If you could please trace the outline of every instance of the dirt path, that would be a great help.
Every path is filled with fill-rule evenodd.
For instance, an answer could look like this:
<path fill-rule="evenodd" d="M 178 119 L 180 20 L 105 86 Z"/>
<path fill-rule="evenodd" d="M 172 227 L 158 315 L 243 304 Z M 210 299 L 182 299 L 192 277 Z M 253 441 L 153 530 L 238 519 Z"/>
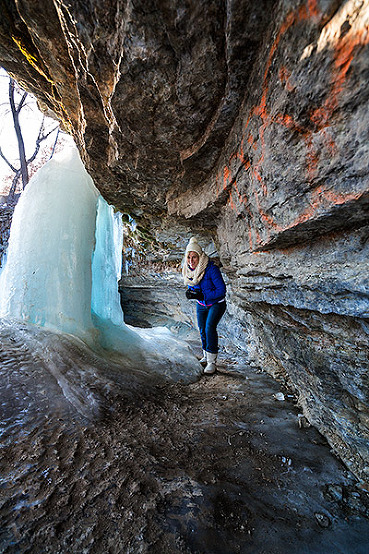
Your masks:
<path fill-rule="evenodd" d="M 9 366 L 2 365 L 2 405 L 5 414 L 1 461 L 2 470 L 0 505 L 1 523 L 0 552 L 101 553 L 274 553 L 368 553 L 369 505 L 366 493 L 357 488 L 354 480 L 338 460 L 332 456 L 324 440 L 314 429 L 298 426 L 298 408 L 285 390 L 285 401 L 278 401 L 275 396 L 280 390 L 278 384 L 265 374 L 249 368 L 247 379 L 229 373 L 224 365 L 221 372 L 191 385 L 143 385 L 129 398 L 117 385 L 104 418 L 98 421 L 85 420 L 54 391 L 52 400 L 46 401 L 39 377 L 22 355 Z"/>

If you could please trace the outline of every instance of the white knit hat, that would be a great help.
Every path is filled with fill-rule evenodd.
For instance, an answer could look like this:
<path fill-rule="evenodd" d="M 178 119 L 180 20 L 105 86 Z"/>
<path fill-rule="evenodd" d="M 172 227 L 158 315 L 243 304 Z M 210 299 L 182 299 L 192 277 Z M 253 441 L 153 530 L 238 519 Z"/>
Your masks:
<path fill-rule="evenodd" d="M 203 251 L 201 247 L 198 243 L 196 238 L 195 237 L 191 237 L 189 242 L 186 248 L 186 252 L 185 254 L 187 257 L 188 252 L 192 251 L 198 253 L 200 257 L 203 253 Z"/>

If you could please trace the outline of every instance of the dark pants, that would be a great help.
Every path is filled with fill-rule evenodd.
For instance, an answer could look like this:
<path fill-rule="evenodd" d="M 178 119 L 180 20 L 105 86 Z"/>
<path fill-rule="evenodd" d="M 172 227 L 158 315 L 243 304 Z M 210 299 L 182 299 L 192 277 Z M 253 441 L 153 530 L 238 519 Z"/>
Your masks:
<path fill-rule="evenodd" d="M 216 328 L 226 309 L 226 302 L 224 301 L 208 307 L 197 304 L 197 321 L 200 332 L 202 345 L 203 350 L 210 353 L 218 353 L 218 336 Z"/>

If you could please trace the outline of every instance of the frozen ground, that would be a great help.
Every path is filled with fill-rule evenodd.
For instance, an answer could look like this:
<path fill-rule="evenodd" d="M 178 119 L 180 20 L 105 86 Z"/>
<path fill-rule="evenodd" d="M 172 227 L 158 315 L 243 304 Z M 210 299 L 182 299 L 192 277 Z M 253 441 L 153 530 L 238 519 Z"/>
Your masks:
<path fill-rule="evenodd" d="M 246 379 L 237 375 L 237 366 L 231 367 L 224 359 L 218 374 L 187 385 L 169 383 L 138 368 L 122 371 L 76 343 L 55 344 L 56 352 L 63 353 L 55 367 L 55 353 L 50 357 L 54 365 L 48 366 L 47 356 L 39 356 L 19 335 L 4 327 L 1 334 L 0 373 L 1 423 L 2 427 L 0 501 L 0 552 L 65 553 L 209 553 L 213 554 L 242 553 L 332 553 L 363 554 L 368 552 L 369 524 L 369 504 L 367 494 L 357 486 L 355 480 L 332 454 L 324 439 L 311 427 L 298 426 L 298 410 L 292 396 L 264 373 L 249 368 Z M 284 392 L 285 400 L 278 401 L 275 394 Z"/>

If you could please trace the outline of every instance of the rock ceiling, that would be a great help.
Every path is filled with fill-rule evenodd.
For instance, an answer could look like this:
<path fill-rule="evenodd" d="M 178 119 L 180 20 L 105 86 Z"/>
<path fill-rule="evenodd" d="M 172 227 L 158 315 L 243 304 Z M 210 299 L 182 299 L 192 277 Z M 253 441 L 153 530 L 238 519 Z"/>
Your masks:
<path fill-rule="evenodd" d="M 44 109 L 51 109 L 75 139 L 86 165 L 106 199 L 122 209 L 135 213 L 163 213 L 168 200 L 206 181 L 218 158 L 247 93 L 247 85 L 262 42 L 268 39 L 268 24 L 273 15 L 276 2 L 265 0 L 218 1 L 196 0 L 187 2 L 168 0 L 150 2 L 109 0 L 42 2 L 32 0 L 10 1 L 1 1 L 0 30 L 0 63 L 22 84 L 36 95 Z"/>

